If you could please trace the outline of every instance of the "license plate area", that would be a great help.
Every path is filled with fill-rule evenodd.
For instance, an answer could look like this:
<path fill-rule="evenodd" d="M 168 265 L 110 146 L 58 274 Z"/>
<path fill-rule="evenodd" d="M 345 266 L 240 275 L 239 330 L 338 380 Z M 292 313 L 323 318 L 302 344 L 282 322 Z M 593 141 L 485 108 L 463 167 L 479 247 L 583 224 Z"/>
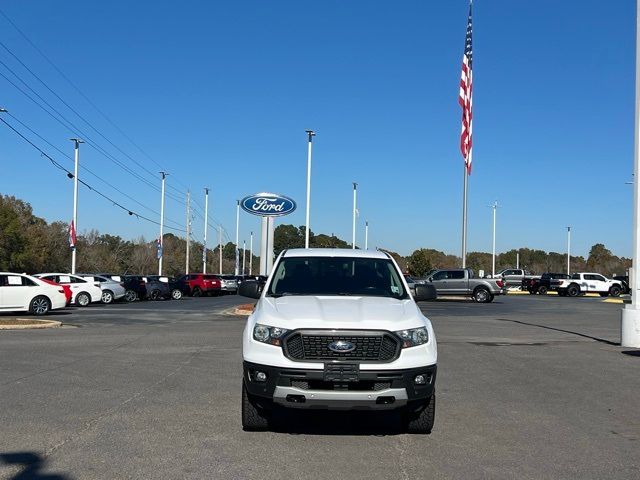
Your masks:
<path fill-rule="evenodd" d="M 336 363 L 334 364 L 325 364 L 324 369 L 324 381 L 331 382 L 359 382 L 359 364 L 348 364 Z"/>

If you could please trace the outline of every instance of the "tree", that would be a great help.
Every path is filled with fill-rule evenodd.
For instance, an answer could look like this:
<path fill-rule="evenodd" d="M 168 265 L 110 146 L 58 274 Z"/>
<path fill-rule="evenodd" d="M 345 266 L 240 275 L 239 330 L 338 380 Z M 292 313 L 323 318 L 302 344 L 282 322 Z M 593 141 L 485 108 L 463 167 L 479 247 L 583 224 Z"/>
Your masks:
<path fill-rule="evenodd" d="M 410 275 L 418 277 L 422 277 L 432 269 L 431 256 L 429 249 L 422 249 L 416 250 L 411 254 L 407 260 L 408 268 Z"/>

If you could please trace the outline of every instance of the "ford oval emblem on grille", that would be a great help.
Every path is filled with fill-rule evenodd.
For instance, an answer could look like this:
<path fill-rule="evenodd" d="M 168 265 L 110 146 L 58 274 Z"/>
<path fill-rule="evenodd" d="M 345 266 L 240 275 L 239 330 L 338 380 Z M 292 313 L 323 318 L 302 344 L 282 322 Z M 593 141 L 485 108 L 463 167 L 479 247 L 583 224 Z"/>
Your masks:
<path fill-rule="evenodd" d="M 357 347 L 352 343 L 347 341 L 340 340 L 333 342 L 328 345 L 329 350 L 340 353 L 348 353 L 353 351 Z"/>

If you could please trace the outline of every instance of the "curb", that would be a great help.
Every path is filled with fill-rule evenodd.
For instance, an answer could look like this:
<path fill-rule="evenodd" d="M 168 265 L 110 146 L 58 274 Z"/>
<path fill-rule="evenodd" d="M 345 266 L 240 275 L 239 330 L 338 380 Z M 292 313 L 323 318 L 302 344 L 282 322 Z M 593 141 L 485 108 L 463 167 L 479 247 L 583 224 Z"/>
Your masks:
<path fill-rule="evenodd" d="M 607 298 L 602 301 L 604 303 L 620 304 L 631 303 L 631 302 L 632 301 L 619 298 Z"/>
<path fill-rule="evenodd" d="M 243 304 L 245 305 L 240 305 L 234 308 L 231 314 L 235 315 L 248 316 L 252 314 L 254 310 L 255 306 L 254 304 Z"/>
<path fill-rule="evenodd" d="M 0 330 L 15 330 L 38 329 L 55 328 L 61 326 L 63 322 L 51 320 L 41 320 L 25 319 L 15 318 L 16 324 L 12 325 L 0 325 Z M 20 324 L 21 321 L 36 321 L 40 323 L 34 324 Z"/>

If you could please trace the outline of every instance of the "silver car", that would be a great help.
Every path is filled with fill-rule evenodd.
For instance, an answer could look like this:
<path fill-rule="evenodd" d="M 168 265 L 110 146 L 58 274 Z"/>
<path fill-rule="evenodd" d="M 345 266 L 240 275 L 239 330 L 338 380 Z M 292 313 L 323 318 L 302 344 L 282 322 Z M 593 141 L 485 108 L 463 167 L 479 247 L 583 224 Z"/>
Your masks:
<path fill-rule="evenodd" d="M 221 290 L 223 293 L 236 294 L 238 290 L 238 282 L 235 276 L 231 275 L 217 275 L 221 283 Z"/>
<path fill-rule="evenodd" d="M 81 274 L 80 276 L 90 281 L 94 281 L 100 286 L 102 293 L 102 303 L 109 304 L 124 297 L 126 292 L 124 284 L 107 277 L 99 275 L 85 274 Z"/>

